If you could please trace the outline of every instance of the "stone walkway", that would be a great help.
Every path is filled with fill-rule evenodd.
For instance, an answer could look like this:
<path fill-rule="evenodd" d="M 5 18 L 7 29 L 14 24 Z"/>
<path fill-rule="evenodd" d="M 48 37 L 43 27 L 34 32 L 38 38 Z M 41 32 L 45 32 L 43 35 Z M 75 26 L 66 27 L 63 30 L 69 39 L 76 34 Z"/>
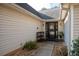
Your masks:
<path fill-rule="evenodd" d="M 53 42 L 45 42 L 41 43 L 42 46 L 31 54 L 31 56 L 51 56 L 53 48 Z"/>

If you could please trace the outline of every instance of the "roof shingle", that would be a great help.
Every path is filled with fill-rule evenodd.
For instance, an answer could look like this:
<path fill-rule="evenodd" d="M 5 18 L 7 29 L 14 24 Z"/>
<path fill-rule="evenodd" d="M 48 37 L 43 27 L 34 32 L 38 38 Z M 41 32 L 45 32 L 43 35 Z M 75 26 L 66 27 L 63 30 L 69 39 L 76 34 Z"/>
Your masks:
<path fill-rule="evenodd" d="M 29 5 L 26 3 L 16 3 L 16 4 L 25 9 L 34 14 L 43 19 L 53 19 L 53 18 L 44 14 L 40 13 L 33 8 Z"/>

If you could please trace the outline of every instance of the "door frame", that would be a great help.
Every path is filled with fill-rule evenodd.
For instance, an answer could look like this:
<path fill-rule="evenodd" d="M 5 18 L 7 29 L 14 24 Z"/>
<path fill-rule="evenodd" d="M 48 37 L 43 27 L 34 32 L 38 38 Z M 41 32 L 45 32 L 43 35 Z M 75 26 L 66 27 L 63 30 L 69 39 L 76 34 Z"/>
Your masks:
<path fill-rule="evenodd" d="M 46 34 L 46 40 L 51 41 L 56 41 L 54 40 L 58 39 L 58 21 L 54 22 L 46 22 L 46 28 L 45 26 Z M 49 26 L 50 23 L 54 23 L 55 24 L 54 27 L 55 31 L 54 29 L 55 36 L 54 34 L 54 39 L 50 40 L 50 36 L 49 31 L 50 33 Z M 57 30 L 56 28 L 56 22 L 57 24 Z M 57 31 L 57 34 L 56 32 Z"/>

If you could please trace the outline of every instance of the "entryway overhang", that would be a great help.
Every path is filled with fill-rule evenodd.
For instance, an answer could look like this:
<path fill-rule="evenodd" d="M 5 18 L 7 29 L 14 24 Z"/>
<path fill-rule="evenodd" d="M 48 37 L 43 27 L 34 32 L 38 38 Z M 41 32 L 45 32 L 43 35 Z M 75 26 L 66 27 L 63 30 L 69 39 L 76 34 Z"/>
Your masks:
<path fill-rule="evenodd" d="M 60 19 L 62 19 L 64 21 L 67 15 L 68 11 L 70 7 L 70 4 L 68 3 L 61 3 L 61 12 Z"/>

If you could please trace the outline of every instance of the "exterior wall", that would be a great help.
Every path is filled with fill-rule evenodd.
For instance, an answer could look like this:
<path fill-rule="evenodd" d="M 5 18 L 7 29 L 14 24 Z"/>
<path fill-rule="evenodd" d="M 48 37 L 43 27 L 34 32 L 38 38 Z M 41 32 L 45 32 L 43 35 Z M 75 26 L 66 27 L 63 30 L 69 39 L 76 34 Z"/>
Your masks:
<path fill-rule="evenodd" d="M 27 41 L 34 40 L 32 41 L 36 40 L 36 32 L 39 31 L 43 31 L 42 26 L 43 28 L 42 24 L 43 23 L 39 20 L 35 18 L 30 16 L 27 14 L 23 14 L 16 10 L 2 5 L 0 5 L 0 55 L 3 55 L 20 47 Z M 38 31 L 37 29 L 38 26 Z"/>
<path fill-rule="evenodd" d="M 73 39 L 75 39 L 79 37 L 79 5 L 75 5 L 74 8 L 74 13 L 72 14 L 74 14 L 73 27 Z"/>

